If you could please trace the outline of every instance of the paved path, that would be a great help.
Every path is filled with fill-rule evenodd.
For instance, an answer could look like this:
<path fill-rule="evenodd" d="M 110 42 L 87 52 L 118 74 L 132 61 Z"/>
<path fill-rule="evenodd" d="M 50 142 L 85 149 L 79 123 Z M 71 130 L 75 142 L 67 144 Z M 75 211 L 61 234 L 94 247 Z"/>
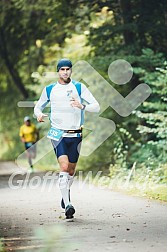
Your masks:
<path fill-rule="evenodd" d="M 87 251 L 94 252 L 103 252 L 107 251 L 122 252 L 129 252 L 133 251 L 146 252 L 165 252 L 167 245 L 167 204 L 131 196 L 105 189 L 87 186 L 75 181 L 72 187 L 72 201 L 76 209 L 75 218 L 71 221 L 64 219 L 64 214 L 60 207 L 60 194 L 57 185 L 57 175 L 52 173 L 48 174 L 49 178 L 45 186 L 46 177 L 46 173 L 39 173 L 20 175 L 16 175 L 12 180 L 9 171 L 17 170 L 13 163 L 0 163 L 0 236 L 2 237 L 8 251 L 44 251 L 43 248 L 49 240 L 52 241 L 53 250 L 44 250 L 47 251 L 70 252 L 74 251 L 83 252 Z M 9 181 L 13 187 L 9 188 Z M 38 239 L 43 237 L 45 241 Z M 6 167 L 3 172 L 2 167 Z M 7 168 L 8 172 L 5 172 Z"/>

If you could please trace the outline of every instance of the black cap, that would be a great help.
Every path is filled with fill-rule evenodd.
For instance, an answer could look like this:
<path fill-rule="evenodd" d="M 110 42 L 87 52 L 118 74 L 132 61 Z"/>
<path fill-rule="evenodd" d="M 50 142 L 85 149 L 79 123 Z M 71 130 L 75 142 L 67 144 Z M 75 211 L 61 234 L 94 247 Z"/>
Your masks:
<path fill-rule="evenodd" d="M 61 67 L 70 67 L 71 69 L 72 65 L 72 62 L 68 59 L 63 59 L 59 60 L 59 61 L 57 65 L 57 73 L 59 71 Z"/>

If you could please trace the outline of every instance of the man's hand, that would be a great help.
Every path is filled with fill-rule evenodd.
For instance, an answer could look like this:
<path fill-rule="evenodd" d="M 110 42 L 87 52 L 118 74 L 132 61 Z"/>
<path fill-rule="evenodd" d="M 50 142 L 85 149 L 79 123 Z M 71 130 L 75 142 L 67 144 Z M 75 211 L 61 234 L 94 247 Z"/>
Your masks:
<path fill-rule="evenodd" d="M 43 118 L 46 117 L 47 117 L 49 116 L 45 114 L 41 114 L 38 118 L 37 116 L 37 121 L 40 122 L 44 122 Z"/>
<path fill-rule="evenodd" d="M 76 107 L 80 109 L 84 108 L 83 107 L 83 106 L 79 101 L 72 97 L 72 98 L 70 103 L 72 107 Z"/>

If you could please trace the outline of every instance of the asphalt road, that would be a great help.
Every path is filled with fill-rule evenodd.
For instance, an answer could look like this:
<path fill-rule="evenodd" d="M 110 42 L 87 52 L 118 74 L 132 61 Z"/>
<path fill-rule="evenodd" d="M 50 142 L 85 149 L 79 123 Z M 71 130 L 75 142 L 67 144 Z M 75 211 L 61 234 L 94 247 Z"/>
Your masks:
<path fill-rule="evenodd" d="M 133 251 L 146 252 L 165 252 L 167 245 L 167 204 L 156 201 L 135 197 L 105 189 L 95 187 L 88 184 L 82 184 L 82 181 L 76 180 L 72 186 L 71 192 L 72 202 L 76 209 L 75 219 L 69 220 L 65 220 L 63 211 L 60 207 L 60 202 L 61 196 L 57 184 L 57 174 L 53 173 L 45 174 L 47 173 L 22 174 L 11 177 L 12 172 L 18 170 L 12 162 L 0 163 L 0 235 L 5 245 L 7 251 L 48 251 L 69 252 L 74 251 L 83 252 L 87 251 L 94 252 L 103 252 L 107 251 L 122 252 L 129 252 Z"/>

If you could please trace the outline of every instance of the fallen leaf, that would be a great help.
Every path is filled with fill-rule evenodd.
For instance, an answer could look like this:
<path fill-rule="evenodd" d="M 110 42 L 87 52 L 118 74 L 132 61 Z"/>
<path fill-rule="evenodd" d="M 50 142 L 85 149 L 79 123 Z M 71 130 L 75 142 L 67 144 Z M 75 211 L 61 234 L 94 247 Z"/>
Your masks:
<path fill-rule="evenodd" d="M 108 238 L 116 238 L 116 236 L 111 236 Z"/>

